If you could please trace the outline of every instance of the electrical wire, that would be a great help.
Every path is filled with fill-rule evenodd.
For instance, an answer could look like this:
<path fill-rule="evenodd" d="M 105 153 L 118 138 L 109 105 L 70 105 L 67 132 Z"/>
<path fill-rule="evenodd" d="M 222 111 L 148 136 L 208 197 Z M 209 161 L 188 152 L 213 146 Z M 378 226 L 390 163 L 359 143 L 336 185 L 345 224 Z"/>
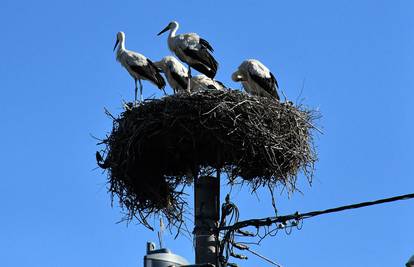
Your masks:
<path fill-rule="evenodd" d="M 240 221 L 232 225 L 222 227 L 218 230 L 232 231 L 249 226 L 253 226 L 257 227 L 264 226 L 269 226 L 276 223 L 283 223 L 290 220 L 299 220 L 306 219 L 324 214 L 334 213 L 338 212 L 370 206 L 392 202 L 396 201 L 414 199 L 414 193 L 410 194 L 407 194 L 373 201 L 363 202 L 355 204 L 347 205 L 329 209 L 309 212 L 301 214 L 299 212 L 289 215 L 282 216 L 270 217 L 259 219 L 255 219 Z"/>
<path fill-rule="evenodd" d="M 303 220 L 320 215 L 338 212 L 386 203 L 395 201 L 413 199 L 414 197 L 414 193 L 394 197 L 348 205 L 322 210 L 314 211 L 301 214 L 298 212 L 289 215 L 247 220 L 243 221 L 238 221 L 239 213 L 237 206 L 229 200 L 229 196 L 226 197 L 226 201 L 223 205 L 222 209 L 224 218 L 222 218 L 220 226 L 218 230 L 224 232 L 220 247 L 220 260 L 225 267 L 228 262 L 229 256 L 247 260 L 247 257 L 243 255 L 234 253 L 233 248 L 247 250 L 259 257 L 279 267 L 280 265 L 250 249 L 246 245 L 246 248 L 240 247 L 235 241 L 235 233 L 240 233 L 244 236 L 257 236 L 262 239 L 269 235 L 274 237 L 279 229 L 285 229 L 286 234 L 290 234 L 293 226 L 300 230 L 302 228 Z M 253 226 L 256 227 L 256 234 L 251 234 L 241 229 L 249 226 Z M 264 227 L 265 231 L 264 236 L 261 236 L 260 231 L 260 227 Z M 276 225 L 276 228 L 270 230 L 270 225 Z M 230 216 L 226 226 L 225 217 Z M 234 224 L 230 225 L 231 221 Z"/>
<path fill-rule="evenodd" d="M 278 267 L 284 267 L 278 263 L 277 263 L 266 257 L 253 250 L 249 248 L 246 248 L 246 250 L 260 258 Z"/>

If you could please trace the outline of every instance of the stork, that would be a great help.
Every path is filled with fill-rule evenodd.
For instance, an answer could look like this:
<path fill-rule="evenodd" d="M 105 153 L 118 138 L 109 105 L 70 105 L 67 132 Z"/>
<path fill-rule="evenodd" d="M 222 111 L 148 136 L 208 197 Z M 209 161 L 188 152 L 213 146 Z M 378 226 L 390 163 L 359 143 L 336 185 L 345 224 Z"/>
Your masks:
<path fill-rule="evenodd" d="M 116 59 L 128 72 L 134 79 L 135 83 L 135 104 L 137 101 L 137 93 L 138 89 L 137 82 L 138 81 L 140 85 L 140 101 L 143 102 L 143 97 L 142 92 L 143 88 L 141 80 L 147 80 L 156 85 L 159 89 L 163 90 L 166 84 L 165 81 L 152 61 L 143 55 L 133 51 L 127 50 L 125 47 L 125 35 L 122 31 L 117 33 L 117 39 L 114 48 L 114 52 L 118 45 Z"/>
<path fill-rule="evenodd" d="M 211 89 L 216 90 L 222 90 L 226 89 L 226 86 L 221 82 L 210 78 L 204 75 L 198 75 L 191 78 L 191 91 L 194 92 L 198 91 Z"/>
<path fill-rule="evenodd" d="M 178 60 L 172 56 L 167 56 L 158 61 L 153 64 L 158 67 L 160 71 L 164 73 L 167 80 L 169 84 L 175 93 L 179 93 L 188 90 L 188 77 L 189 79 L 188 71 L 184 65 Z"/>
<path fill-rule="evenodd" d="M 271 97 L 280 100 L 277 90 L 278 90 L 278 84 L 276 79 L 267 67 L 263 65 L 260 61 L 253 59 L 249 59 L 242 62 L 237 71 L 232 74 L 232 80 L 236 82 L 241 82 L 246 92 L 252 95 L 256 95 L 260 96 Z"/>
<path fill-rule="evenodd" d="M 209 42 L 202 38 L 196 33 L 188 33 L 175 35 L 180 25 L 176 21 L 172 21 L 161 31 L 158 34 L 158 36 L 167 31 L 170 30 L 168 41 L 168 46 L 171 51 L 182 61 L 188 64 L 188 73 L 191 78 L 191 67 L 204 74 L 210 78 L 214 78 L 216 74 L 218 67 L 218 62 L 214 58 L 211 53 L 213 49 Z M 188 86 L 188 91 L 190 87 L 190 80 Z"/>

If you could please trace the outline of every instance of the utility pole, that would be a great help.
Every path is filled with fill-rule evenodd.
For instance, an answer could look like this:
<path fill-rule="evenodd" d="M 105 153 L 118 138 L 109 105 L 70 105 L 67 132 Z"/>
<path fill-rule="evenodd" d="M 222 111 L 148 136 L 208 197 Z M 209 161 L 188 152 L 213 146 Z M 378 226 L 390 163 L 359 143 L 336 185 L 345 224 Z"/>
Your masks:
<path fill-rule="evenodd" d="M 218 258 L 219 252 L 219 245 L 217 233 L 217 229 L 219 221 L 220 199 L 220 181 L 219 177 L 207 176 L 201 176 L 196 179 L 194 187 L 195 223 L 194 233 L 195 239 L 195 264 L 212 264 L 219 267 L 219 262 Z"/>

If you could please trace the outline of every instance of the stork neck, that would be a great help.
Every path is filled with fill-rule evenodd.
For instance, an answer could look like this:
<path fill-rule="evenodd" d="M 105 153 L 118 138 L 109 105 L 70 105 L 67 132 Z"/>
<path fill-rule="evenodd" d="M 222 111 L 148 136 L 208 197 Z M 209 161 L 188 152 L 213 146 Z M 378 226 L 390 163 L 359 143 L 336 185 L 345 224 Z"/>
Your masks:
<path fill-rule="evenodd" d="M 117 49 L 116 59 L 119 61 L 123 53 L 126 51 L 125 46 L 125 40 L 121 40 L 119 45 Z"/>
<path fill-rule="evenodd" d="M 176 36 L 176 33 L 178 29 L 178 25 L 173 28 L 171 30 L 169 34 L 169 38 L 172 38 Z"/>
<path fill-rule="evenodd" d="M 125 50 L 125 39 L 122 39 L 120 42 L 120 44 L 118 50 Z"/>

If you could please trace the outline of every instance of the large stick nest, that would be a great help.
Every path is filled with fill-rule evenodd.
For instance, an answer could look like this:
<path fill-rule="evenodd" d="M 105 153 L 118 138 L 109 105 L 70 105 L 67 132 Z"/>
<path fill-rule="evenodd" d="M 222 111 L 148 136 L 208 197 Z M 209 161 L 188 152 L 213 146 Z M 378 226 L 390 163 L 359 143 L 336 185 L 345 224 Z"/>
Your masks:
<path fill-rule="evenodd" d="M 143 224 L 150 227 L 146 220 L 149 215 L 163 213 L 171 224 L 178 225 L 183 221 L 183 208 L 186 202 L 183 196 L 183 186 L 192 182 L 192 177 L 212 169 L 226 172 L 230 183 L 241 182 L 250 184 L 254 190 L 261 186 L 272 188 L 279 184 L 286 186 L 291 191 L 295 190 L 296 177 L 301 170 L 311 181 L 314 163 L 317 159 L 313 145 L 312 130 L 315 129 L 312 122 L 318 114 L 301 106 L 294 106 L 291 102 L 281 103 L 269 98 L 252 96 L 233 90 L 226 91 L 208 90 L 191 94 L 172 95 L 161 99 L 148 100 L 136 107 L 126 109 L 118 118 L 114 118 L 112 133 L 103 142 L 106 146 L 104 163 L 100 166 L 108 169 L 109 183 L 109 191 L 118 197 L 127 214 L 127 219 L 137 218 Z"/>

